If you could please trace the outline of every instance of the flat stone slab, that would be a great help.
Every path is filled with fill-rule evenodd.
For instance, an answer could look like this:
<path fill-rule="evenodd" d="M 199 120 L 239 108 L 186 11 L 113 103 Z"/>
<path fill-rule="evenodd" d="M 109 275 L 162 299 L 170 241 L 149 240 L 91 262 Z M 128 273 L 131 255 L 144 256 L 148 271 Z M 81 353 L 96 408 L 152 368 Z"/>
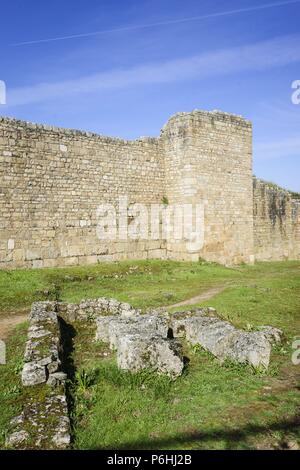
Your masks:
<path fill-rule="evenodd" d="M 68 415 L 67 403 L 65 395 L 53 391 L 51 394 L 42 401 L 38 401 L 33 399 L 29 400 L 25 405 L 21 414 L 10 421 L 10 432 L 6 440 L 6 446 L 21 449 L 51 449 L 55 448 L 60 449 L 66 449 L 70 444 L 71 439 L 70 432 L 70 421 Z"/>
<path fill-rule="evenodd" d="M 184 366 L 182 355 L 181 344 L 177 341 L 168 339 L 156 334 L 139 333 L 141 334 L 127 334 L 119 338 L 117 354 L 117 363 L 119 368 L 136 372 L 142 369 L 149 369 L 153 371 L 166 374 L 174 379 L 182 374 Z"/>
<path fill-rule="evenodd" d="M 78 304 L 72 304 L 60 302 L 57 303 L 57 311 L 70 321 L 84 321 L 88 320 L 93 321 L 99 316 L 109 315 L 109 316 L 113 315 L 125 317 L 129 317 L 140 313 L 140 311 L 133 308 L 129 303 L 120 302 L 116 299 L 104 298 L 100 298 L 96 299 L 91 299 L 83 300 Z"/>
<path fill-rule="evenodd" d="M 282 334 L 281 330 L 271 327 L 264 327 L 259 331 L 247 332 L 236 328 L 228 322 L 211 315 L 209 315 L 215 311 L 206 309 L 199 309 L 191 312 L 177 312 L 174 316 L 170 315 L 171 326 L 175 337 L 186 337 L 187 341 L 194 345 L 198 344 L 222 361 L 229 359 L 237 362 L 248 363 L 256 367 L 261 366 L 268 367 L 270 359 L 271 349 L 271 343 L 280 341 Z"/>
<path fill-rule="evenodd" d="M 31 388 L 24 400 L 22 413 L 11 421 L 9 433 L 6 440 L 6 446 L 21 449 L 50 449 L 54 448 L 63 449 L 70 445 L 70 423 L 67 404 L 65 386 L 67 375 L 61 369 L 62 344 L 60 322 L 56 310 L 56 302 L 38 302 L 33 304 L 29 320 L 28 338 L 24 356 L 24 364 L 21 375 L 22 385 Z"/>
<path fill-rule="evenodd" d="M 41 365 L 36 362 L 30 362 L 24 364 L 21 376 L 22 380 L 22 384 L 25 386 L 29 386 L 41 384 L 47 382 L 46 367 L 43 365 Z"/>
<path fill-rule="evenodd" d="M 167 339 L 169 327 L 169 319 L 168 315 L 155 315 L 147 314 L 141 315 L 137 313 L 129 317 L 125 316 L 112 316 L 98 317 L 96 320 L 96 340 L 98 340 L 109 343 L 111 349 L 118 349 L 118 343 L 120 338 L 125 335 L 133 333 L 137 334 L 142 333 L 157 334 Z"/>
<path fill-rule="evenodd" d="M 218 358 L 221 362 L 227 359 L 243 363 L 248 363 L 256 367 L 262 366 L 267 368 L 269 364 L 272 344 L 280 341 L 282 334 L 281 330 L 268 326 L 264 326 L 258 331 L 249 332 L 235 328 L 232 324 L 217 317 L 215 309 L 208 307 L 185 312 L 178 312 L 170 314 L 161 311 L 149 313 L 143 315 L 133 312 L 128 316 L 122 315 L 101 316 L 96 318 L 96 339 L 109 343 L 111 349 L 117 350 L 118 356 L 118 363 L 120 367 L 135 370 L 147 367 L 145 357 L 152 357 L 152 351 L 147 355 L 145 351 L 149 351 L 150 337 L 157 346 L 159 338 L 170 341 L 167 337 L 184 338 L 193 345 L 198 344 Z M 167 367 L 158 366 L 157 370 L 166 371 Z M 149 359 L 148 367 L 153 368 L 153 361 Z M 162 354 L 164 354 L 163 348 L 158 347 Z M 145 350 L 141 347 L 143 341 L 145 345 Z M 168 374 L 173 374 L 172 366 Z M 129 351 L 125 352 L 128 346 Z"/>
<path fill-rule="evenodd" d="M 117 360 L 118 366 L 122 369 L 130 370 L 134 372 L 147 368 L 158 372 L 167 374 L 173 378 L 179 376 L 182 372 L 184 365 L 182 356 L 180 343 L 168 338 L 169 326 L 169 318 L 168 314 L 147 314 L 141 315 L 137 313 L 128 317 L 129 316 L 122 315 L 118 317 L 114 316 L 98 317 L 96 320 L 96 339 L 110 344 L 110 348 L 117 351 Z"/>
<path fill-rule="evenodd" d="M 48 381 L 52 374 L 60 371 L 61 363 L 60 354 L 61 356 L 61 333 L 57 314 L 55 310 L 55 302 L 37 302 L 33 304 L 29 319 L 28 339 L 26 346 L 24 357 L 24 364 L 21 376 L 23 386 L 34 386 Z"/>

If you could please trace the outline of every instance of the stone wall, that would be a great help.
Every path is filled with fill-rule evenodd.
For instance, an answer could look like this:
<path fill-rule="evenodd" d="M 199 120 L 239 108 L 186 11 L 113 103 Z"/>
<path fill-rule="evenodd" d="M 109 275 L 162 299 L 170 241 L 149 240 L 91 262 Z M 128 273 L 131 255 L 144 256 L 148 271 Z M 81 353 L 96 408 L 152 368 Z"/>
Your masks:
<path fill-rule="evenodd" d="M 255 256 L 257 260 L 271 260 L 300 259 L 300 199 L 293 199 L 290 192 L 276 186 L 258 179 L 254 177 L 253 181 L 254 193 L 254 238 Z"/>
<path fill-rule="evenodd" d="M 200 258 L 227 264 L 253 261 L 255 252 L 258 259 L 281 259 L 285 257 L 299 258 L 299 228 L 298 203 L 288 200 L 284 216 L 266 216 L 269 195 L 261 186 L 255 187 L 253 220 L 252 147 L 251 123 L 240 117 L 220 112 L 193 111 L 174 115 L 164 127 L 159 138 L 145 138 L 129 141 L 78 131 L 38 125 L 6 118 L 0 118 L 0 268 L 45 267 L 86 264 L 123 259 L 170 258 L 185 260 L 196 260 Z M 138 203 L 146 205 L 165 203 L 165 208 L 171 204 L 202 204 L 204 229 L 202 246 L 190 246 L 185 239 L 180 241 L 170 238 L 127 240 L 100 240 L 97 235 L 97 208 L 104 203 L 112 203 L 117 209 L 120 196 L 127 196 L 129 204 Z M 133 220 L 128 216 L 127 224 Z"/>
<path fill-rule="evenodd" d="M 196 308 L 189 311 L 170 313 L 161 308 L 144 311 L 134 309 L 131 305 L 112 298 L 84 299 L 78 305 L 55 301 L 37 302 L 32 304 L 22 372 L 22 385 L 27 389 L 23 396 L 21 413 L 12 419 L 6 437 L 6 447 L 22 450 L 31 449 L 65 449 L 72 446 L 72 420 L 77 399 L 76 387 L 82 389 L 81 376 L 87 378 L 92 377 L 83 369 L 78 367 L 76 348 L 80 350 L 90 342 L 101 342 L 102 352 L 94 350 L 98 366 L 101 367 L 101 357 L 112 360 L 114 351 L 117 367 L 121 370 L 133 373 L 142 371 L 167 375 L 172 380 L 176 380 L 189 366 L 189 358 L 182 354 L 186 350 L 181 341 L 185 339 L 192 347 L 200 347 L 209 352 L 222 364 L 226 360 L 245 364 L 255 368 L 268 368 L 271 355 L 272 345 L 281 343 L 284 332 L 271 326 L 263 326 L 254 331 L 239 330 L 230 323 L 219 318 L 216 310 L 212 307 Z M 107 350 L 103 351 L 103 343 L 107 345 Z M 79 342 L 73 341 L 77 337 Z M 89 381 L 84 380 L 87 386 Z"/>
<path fill-rule="evenodd" d="M 22 372 L 22 385 L 27 388 L 26 393 L 23 397 L 21 414 L 11 420 L 8 434 L 5 439 L 7 448 L 28 449 L 62 449 L 69 446 L 71 439 L 71 429 L 67 399 L 67 381 L 73 378 L 62 370 L 70 371 L 70 367 L 66 364 L 70 350 L 69 340 L 65 336 L 65 322 L 57 313 L 57 302 L 35 302 L 32 307 L 29 319 L 29 325 Z M 68 344 L 67 348 L 63 347 Z"/>
<path fill-rule="evenodd" d="M 99 240 L 96 234 L 96 212 L 99 204 L 111 202 L 117 205 L 119 196 L 127 195 L 130 203 L 143 203 L 148 204 L 161 201 L 164 193 L 164 163 L 159 140 L 149 138 L 133 141 L 108 138 L 89 133 L 35 125 L 8 119 L 1 119 L 0 127 L 0 267 L 45 267 L 94 263 L 98 261 L 131 258 L 159 257 L 164 255 L 163 243 L 159 241 L 122 241 L 110 242 Z"/>
<path fill-rule="evenodd" d="M 252 161 L 252 130 L 251 123 L 240 117 L 220 112 L 196 112 L 189 113 L 180 113 L 172 117 L 164 128 L 162 134 L 166 156 L 166 192 L 170 202 L 189 203 L 195 204 L 199 202 L 204 202 L 204 244 L 203 249 L 187 252 L 185 243 L 174 243 L 168 244 L 168 248 L 174 258 L 187 259 L 187 253 L 190 259 L 195 260 L 201 257 L 207 260 L 225 263 L 252 262 L 253 258 Z"/>

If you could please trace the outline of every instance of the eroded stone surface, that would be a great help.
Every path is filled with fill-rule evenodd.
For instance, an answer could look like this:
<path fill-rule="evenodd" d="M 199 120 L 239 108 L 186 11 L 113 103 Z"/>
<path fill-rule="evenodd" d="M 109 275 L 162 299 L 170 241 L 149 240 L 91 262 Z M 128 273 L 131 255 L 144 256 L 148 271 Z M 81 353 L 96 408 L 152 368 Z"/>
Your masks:
<path fill-rule="evenodd" d="M 194 309 L 190 311 L 180 312 L 176 312 L 170 315 L 169 318 L 174 337 L 183 338 L 186 336 L 186 326 L 189 322 L 191 318 L 196 317 L 204 316 L 208 314 L 215 314 L 216 310 L 210 307 L 206 308 Z"/>
<path fill-rule="evenodd" d="M 117 350 L 117 360 L 118 366 L 122 369 L 130 370 L 134 372 L 147 368 L 158 372 L 165 373 L 174 378 L 181 374 L 184 366 L 180 345 L 178 342 L 168 338 L 169 326 L 169 318 L 168 314 L 146 314 L 142 315 L 136 313 L 129 316 L 117 316 L 98 317 L 96 320 L 96 340 L 100 340 L 109 343 L 111 349 Z"/>
<path fill-rule="evenodd" d="M 61 364 L 60 353 L 60 327 L 56 310 L 56 302 L 37 302 L 33 304 L 29 319 L 28 339 L 26 346 L 24 357 L 25 363 L 22 372 L 22 382 L 24 386 L 31 386 L 40 384 L 46 382 L 50 374 L 60 371 Z"/>
<path fill-rule="evenodd" d="M 36 302 L 32 307 L 22 374 L 22 382 L 24 386 L 45 387 L 44 392 L 40 398 L 38 393 L 26 401 L 22 414 L 11 420 L 11 431 L 6 442 L 9 447 L 24 448 L 64 448 L 70 445 L 70 427 L 65 390 L 67 375 L 61 370 L 63 341 L 60 314 L 67 321 L 91 322 L 95 325 L 96 340 L 109 343 L 110 348 L 117 351 L 117 363 L 119 368 L 136 372 L 142 369 L 147 369 L 169 375 L 173 380 L 182 373 L 184 366 L 180 339 L 184 338 L 193 345 L 198 344 L 222 361 L 226 359 L 267 367 L 270 359 L 271 344 L 281 342 L 282 330 L 268 326 L 263 326 L 257 331 L 250 332 L 237 329 L 231 324 L 218 318 L 214 308 L 203 308 L 169 314 L 161 309 L 149 310 L 144 314 L 127 304 L 111 299 L 101 299 L 82 301 L 79 305 L 54 302 Z"/>
<path fill-rule="evenodd" d="M 110 348 L 118 350 L 118 366 L 130 369 L 132 364 L 132 370 L 146 367 L 144 351 L 148 351 L 148 338 L 152 337 L 152 341 L 157 338 L 167 339 L 170 333 L 176 338 L 184 338 L 193 345 L 198 344 L 222 361 L 229 359 L 234 361 L 248 363 L 256 367 L 268 367 L 269 363 L 272 343 L 280 341 L 282 334 L 281 330 L 271 327 L 262 327 L 260 331 L 249 332 L 238 329 L 228 322 L 220 319 L 216 316 L 216 310 L 208 307 L 185 312 L 179 312 L 172 314 L 168 314 L 161 311 L 149 311 L 146 315 L 134 314 L 127 318 L 120 316 L 109 316 L 96 318 L 96 339 L 110 343 Z M 148 362 L 148 367 L 153 367 L 152 360 Z M 142 345 L 143 341 L 145 345 L 143 350 Z M 163 369 L 158 366 L 157 370 Z M 128 345 L 129 350 L 125 352 Z"/>
<path fill-rule="evenodd" d="M 148 369 L 169 375 L 170 377 L 175 378 L 182 374 L 184 365 L 180 342 L 166 338 L 159 335 L 143 333 L 145 334 L 127 334 L 119 339 L 117 354 L 117 361 L 119 368 L 135 372 L 144 369 Z"/>
<path fill-rule="evenodd" d="M 26 431 L 22 430 L 20 431 L 16 431 L 11 434 L 8 438 L 6 442 L 7 445 L 13 447 L 18 447 L 23 444 L 28 440 L 29 436 L 29 435 Z"/>
<path fill-rule="evenodd" d="M 36 385 L 47 382 L 46 367 L 43 365 L 41 365 L 36 362 L 28 362 L 30 363 L 25 363 L 23 368 L 21 378 L 22 376 L 22 384 L 25 386 L 29 386 Z"/>
<path fill-rule="evenodd" d="M 62 449 L 68 447 L 70 443 L 70 421 L 68 416 L 67 403 L 63 389 L 58 393 L 51 391 L 47 396 L 40 399 L 32 398 L 25 404 L 21 415 L 11 420 L 10 425 L 11 431 L 6 441 L 6 446 L 21 449 L 46 449 L 57 448 Z"/>
<path fill-rule="evenodd" d="M 255 367 L 264 366 L 266 369 L 269 365 L 271 349 L 271 344 L 265 336 L 259 332 L 245 332 L 237 330 L 229 342 L 228 348 L 225 352 L 225 356 L 220 359 L 228 358 L 241 363 L 248 363 Z"/>
<path fill-rule="evenodd" d="M 67 379 L 67 374 L 63 372 L 55 372 L 51 374 L 50 374 L 48 378 L 47 384 L 51 386 L 52 387 L 57 387 L 61 385 L 64 385 Z"/>
<path fill-rule="evenodd" d="M 145 336 L 151 334 L 155 334 L 167 339 L 169 324 L 168 317 L 159 316 L 151 315 L 137 315 L 130 318 L 111 318 L 108 327 L 108 331 L 110 348 L 117 350 L 119 346 L 119 342 L 121 338 L 127 335 L 134 334 L 142 334 Z"/>
<path fill-rule="evenodd" d="M 56 430 L 52 438 L 52 441 L 55 447 L 61 448 L 65 448 L 69 446 L 70 442 L 70 422 L 68 417 L 64 415 L 63 416 L 59 416 L 58 421 L 56 428 Z"/>
<path fill-rule="evenodd" d="M 60 323 L 56 312 L 57 306 L 56 302 L 38 302 L 33 304 L 29 320 L 28 338 L 24 356 L 24 365 L 21 375 L 23 387 L 30 387 L 30 391 L 26 397 L 21 415 L 12 419 L 10 425 L 10 432 L 6 441 L 7 446 L 21 449 L 36 448 L 66 448 L 70 443 L 70 425 L 65 390 L 65 384 L 67 376 L 61 369 L 62 345 Z"/>
<path fill-rule="evenodd" d="M 283 331 L 278 328 L 277 328 L 270 326 L 262 326 L 260 329 L 260 330 L 264 335 L 271 343 L 272 344 L 277 344 L 281 342 L 283 337 Z"/>
<path fill-rule="evenodd" d="M 136 315 L 141 312 L 135 309 L 127 303 L 117 301 L 116 299 L 98 298 L 99 299 L 83 300 L 78 304 L 74 304 L 58 303 L 57 307 L 59 312 L 63 314 L 69 321 L 84 320 L 88 320 L 93 321 L 100 315 L 119 315 L 123 317 L 128 317 Z"/>
<path fill-rule="evenodd" d="M 272 337 L 278 339 L 280 330 L 274 329 L 270 327 L 261 331 L 249 332 L 237 329 L 233 325 L 214 316 L 208 316 L 215 311 L 204 309 L 199 309 L 194 311 L 178 313 L 170 317 L 172 327 L 175 337 L 186 337 L 187 341 L 194 345 L 198 344 L 200 345 L 222 361 L 229 359 L 239 362 L 246 362 L 256 367 L 261 366 L 268 367 L 270 358 Z"/>

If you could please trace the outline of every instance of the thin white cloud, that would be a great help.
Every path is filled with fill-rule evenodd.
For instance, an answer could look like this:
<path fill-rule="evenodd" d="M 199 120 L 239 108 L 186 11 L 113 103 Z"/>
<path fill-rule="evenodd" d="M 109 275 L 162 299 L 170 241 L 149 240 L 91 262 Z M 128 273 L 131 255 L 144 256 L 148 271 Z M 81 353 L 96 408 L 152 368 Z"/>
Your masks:
<path fill-rule="evenodd" d="M 71 35 L 27 41 L 11 44 L 13 46 L 22 46 L 53 42 L 65 40 L 75 39 L 119 32 L 124 32 L 138 30 L 148 28 L 177 24 L 194 21 L 199 21 L 211 18 L 227 16 L 273 8 L 299 3 L 300 3 L 300 0 L 290 0 L 282 2 L 276 2 L 249 7 L 213 13 L 209 14 L 177 19 L 169 20 L 146 24 L 133 26 L 123 27 L 106 30 L 97 31 L 86 33 Z"/>
<path fill-rule="evenodd" d="M 275 67 L 283 66 L 300 61 L 300 35 L 292 35 L 248 45 L 216 51 L 187 58 L 175 59 L 160 63 L 153 63 L 146 65 L 141 65 L 126 69 L 116 69 L 70 80 L 50 83 L 42 83 L 31 86 L 15 88 L 9 91 L 9 83 L 7 100 L 8 106 L 23 105 L 63 98 L 69 96 L 81 95 L 87 93 L 93 93 L 132 86 L 166 83 L 191 79 L 199 80 L 207 77 L 249 71 L 257 71 Z"/>
<path fill-rule="evenodd" d="M 268 142 L 259 142 L 254 145 L 254 154 L 258 160 L 275 159 L 290 157 L 300 158 L 300 136 L 291 136 L 291 137 L 280 139 L 282 140 L 275 140 Z"/>

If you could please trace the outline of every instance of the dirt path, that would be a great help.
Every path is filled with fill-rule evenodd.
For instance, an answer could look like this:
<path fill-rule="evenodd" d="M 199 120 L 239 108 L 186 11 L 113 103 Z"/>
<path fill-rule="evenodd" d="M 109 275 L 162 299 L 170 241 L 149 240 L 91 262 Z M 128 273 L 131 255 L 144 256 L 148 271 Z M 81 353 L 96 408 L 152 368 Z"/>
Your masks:
<path fill-rule="evenodd" d="M 205 301 L 210 299 L 219 293 L 220 293 L 225 290 L 227 286 L 222 285 L 224 286 L 215 287 L 208 290 L 198 295 L 186 300 L 172 305 L 168 305 L 167 307 L 170 308 L 183 306 L 188 305 L 194 305 L 200 302 Z"/>
<path fill-rule="evenodd" d="M 0 318 L 0 339 L 5 340 L 15 327 L 19 324 L 27 320 L 28 318 L 28 312 L 24 312 L 17 315 L 12 314 L 7 317 Z M 223 285 L 223 286 L 214 287 L 198 295 L 181 302 L 171 305 L 166 306 L 169 308 L 178 307 L 188 305 L 193 305 L 198 303 L 204 301 L 208 300 L 216 295 L 221 292 L 224 291 L 227 286 Z"/>
<path fill-rule="evenodd" d="M 27 313 L 17 314 L 19 315 L 14 315 L 12 314 L 11 316 L 2 318 L 0 316 L 0 338 L 1 340 L 5 340 L 15 327 L 16 326 L 21 323 L 27 320 L 28 318 L 28 311 Z"/>

